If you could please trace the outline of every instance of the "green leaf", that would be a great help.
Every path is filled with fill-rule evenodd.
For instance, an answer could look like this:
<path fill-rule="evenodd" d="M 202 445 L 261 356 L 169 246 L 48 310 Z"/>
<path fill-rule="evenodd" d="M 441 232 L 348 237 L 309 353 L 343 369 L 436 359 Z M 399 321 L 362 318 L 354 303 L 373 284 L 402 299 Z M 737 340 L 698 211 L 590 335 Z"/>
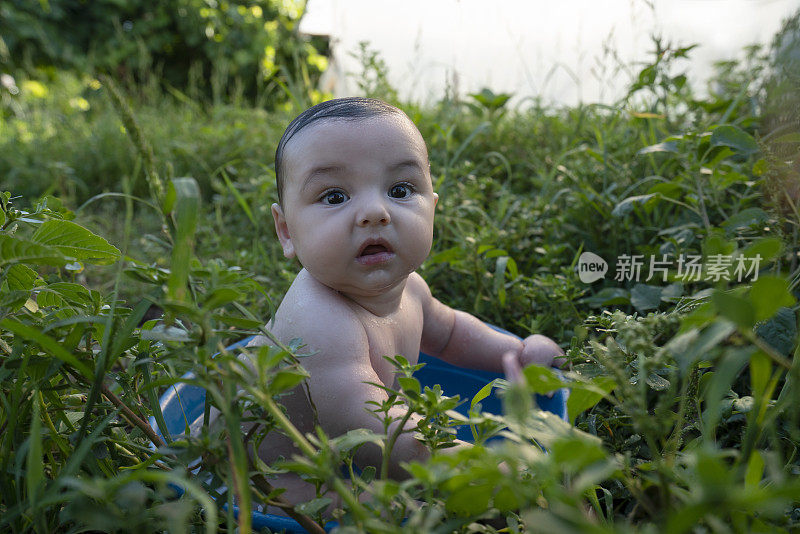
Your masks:
<path fill-rule="evenodd" d="M 762 321 L 772 317 L 782 307 L 788 307 L 793 305 L 795 300 L 790 291 L 788 280 L 773 276 L 762 276 L 753 283 L 749 295 L 755 309 L 755 321 Z"/>
<path fill-rule="evenodd" d="M 258 223 L 245 199 L 228 177 L 227 173 L 223 169 L 221 175 L 228 189 L 234 197 L 250 221 L 256 231 L 259 227 Z"/>
<path fill-rule="evenodd" d="M 661 391 L 665 390 L 670 386 L 670 382 L 666 379 L 655 373 L 650 373 L 646 379 L 646 384 L 652 389 L 656 391 Z"/>
<path fill-rule="evenodd" d="M 761 208 L 754 207 L 745 209 L 730 217 L 721 224 L 727 232 L 731 233 L 740 228 L 747 228 L 756 225 L 764 224 L 769 219 L 769 215 Z"/>
<path fill-rule="evenodd" d="M 763 339 L 780 353 L 787 356 L 791 353 L 795 345 L 798 333 L 795 313 L 791 308 L 784 307 L 779 309 L 772 318 L 761 324 L 756 329 L 756 334 Z"/>
<path fill-rule="evenodd" d="M 27 497 L 31 502 L 31 506 L 35 511 L 40 491 L 40 487 L 44 480 L 43 459 L 41 429 L 42 422 L 41 420 L 39 396 L 36 391 L 33 396 L 33 410 L 30 428 L 29 445 L 26 460 L 26 481 Z"/>
<path fill-rule="evenodd" d="M 175 222 L 175 229 L 174 242 L 171 259 L 171 271 L 168 281 L 168 289 L 167 294 L 169 299 L 181 302 L 186 300 L 190 262 L 192 258 L 194 237 L 196 230 L 200 207 L 200 192 L 196 181 L 192 178 L 175 178 L 170 183 L 168 197 L 174 190 L 175 200 L 172 215 Z"/>
<path fill-rule="evenodd" d="M 175 205 L 177 195 L 174 187 L 169 186 L 166 191 L 163 199 L 162 206 L 162 214 L 168 215 L 172 212 Z"/>
<path fill-rule="evenodd" d="M 564 384 L 551 368 L 538 365 L 529 365 L 522 370 L 528 385 L 534 393 L 546 394 L 564 387 Z"/>
<path fill-rule="evenodd" d="M 711 300 L 720 315 L 730 320 L 739 326 L 745 329 L 751 329 L 756 321 L 756 312 L 751 302 L 751 300 L 738 295 L 733 292 L 728 292 L 720 290 L 714 290 L 711 295 Z"/>
<path fill-rule="evenodd" d="M 751 356 L 750 361 L 750 374 L 752 394 L 755 398 L 760 398 L 766 388 L 769 381 L 772 370 L 772 364 L 770 359 L 765 353 L 758 351 Z"/>
<path fill-rule="evenodd" d="M 448 249 L 434 253 L 426 260 L 426 264 L 435 264 L 444 263 L 448 264 L 461 259 L 465 256 L 464 250 L 460 247 L 453 247 Z"/>
<path fill-rule="evenodd" d="M 760 263 L 767 263 L 782 253 L 784 245 L 780 239 L 771 237 L 767 237 L 756 240 L 742 250 L 742 255 L 747 258 L 755 258 L 757 255 L 761 257 Z"/>
<path fill-rule="evenodd" d="M 662 288 L 641 283 L 637 283 L 631 290 L 630 302 L 640 312 L 657 309 L 661 302 Z"/>
<path fill-rule="evenodd" d="M 765 158 L 761 158 L 755 162 L 753 166 L 752 171 L 755 176 L 761 176 L 769 170 L 769 165 Z"/>
<path fill-rule="evenodd" d="M 494 276 L 494 288 L 495 292 L 498 296 L 498 299 L 501 306 L 505 306 L 506 300 L 505 277 L 506 270 L 509 258 L 508 256 L 499 256 L 496 261 Z"/>
<path fill-rule="evenodd" d="M 693 328 L 676 336 L 669 341 L 666 346 L 674 356 L 680 368 L 684 372 L 701 358 L 706 357 L 711 350 L 729 336 L 735 330 L 735 326 L 729 321 L 722 319 L 717 319 L 701 332 L 697 329 Z"/>
<path fill-rule="evenodd" d="M 699 489 L 703 489 L 711 494 L 716 491 L 723 490 L 730 487 L 730 483 L 733 476 L 732 470 L 728 467 L 727 462 L 723 460 L 723 452 L 718 450 L 710 450 L 710 448 L 701 449 L 688 453 L 689 457 L 687 462 L 693 469 L 693 471 L 700 485 Z"/>
<path fill-rule="evenodd" d="M 331 445 L 340 452 L 349 451 L 366 443 L 373 443 L 380 446 L 385 436 L 363 428 L 349 431 L 345 434 L 331 440 Z"/>
<path fill-rule="evenodd" d="M 492 489 L 490 485 L 484 484 L 479 485 L 470 485 L 462 486 L 454 491 L 447 499 L 445 505 L 447 509 L 457 514 L 464 515 L 477 515 L 486 511 L 488 507 Z"/>
<path fill-rule="evenodd" d="M 90 291 L 80 284 L 65 282 L 57 282 L 43 287 L 37 295 L 37 302 L 39 306 L 44 307 L 50 306 L 61 307 L 68 305 L 73 305 L 81 307 L 92 306 L 93 300 Z"/>
<path fill-rule="evenodd" d="M 256 359 L 259 371 L 264 372 L 269 370 L 280 364 L 283 360 L 287 358 L 290 353 L 272 345 L 268 344 L 264 344 L 254 347 L 250 347 L 246 349 L 252 351 L 256 351 Z"/>
<path fill-rule="evenodd" d="M 410 392 L 418 394 L 421 392 L 421 388 L 420 383 L 417 379 L 410 377 L 398 377 L 398 383 L 402 390 L 406 392 Z"/>
<path fill-rule="evenodd" d="M 78 360 L 75 356 L 64 349 L 58 341 L 43 333 L 38 329 L 20 322 L 11 318 L 7 318 L 0 321 L 0 327 L 9 331 L 20 337 L 36 343 L 47 353 L 59 359 L 77 369 L 84 377 L 93 378 L 93 373 L 86 365 Z"/>
<path fill-rule="evenodd" d="M 65 256 L 81 261 L 99 264 L 110 264 L 115 262 L 121 255 L 119 250 L 104 239 L 85 228 L 73 222 L 64 220 L 48 220 L 43 223 L 31 237 L 33 242 L 55 248 Z"/>
<path fill-rule="evenodd" d="M 519 275 L 518 267 L 514 259 L 508 256 L 507 269 L 509 275 L 512 280 L 516 279 Z"/>
<path fill-rule="evenodd" d="M 661 292 L 661 300 L 665 302 L 676 302 L 679 298 L 683 296 L 684 289 L 682 284 L 678 283 L 673 283 L 663 288 Z"/>
<path fill-rule="evenodd" d="M 203 303 L 203 307 L 207 309 L 215 309 L 225 305 L 226 304 L 236 301 L 242 297 L 242 294 L 238 291 L 232 288 L 226 287 L 218 287 L 211 291 L 206 297 Z"/>
<path fill-rule="evenodd" d="M 596 293 L 596 294 L 584 299 L 586 303 L 593 307 L 599 307 L 621 305 L 625 305 L 630 303 L 630 291 L 624 288 L 618 288 L 606 287 Z"/>
<path fill-rule="evenodd" d="M 762 479 L 765 463 L 760 451 L 756 450 L 751 454 L 747 467 L 745 477 L 745 486 L 748 488 L 755 488 L 759 486 Z"/>
<path fill-rule="evenodd" d="M 327 497 L 320 497 L 296 506 L 295 510 L 300 513 L 308 516 L 313 517 L 327 508 L 331 504 L 332 500 Z"/>
<path fill-rule="evenodd" d="M 593 436 L 589 437 L 584 434 L 580 434 L 576 434 L 563 437 L 558 439 L 550 446 L 549 450 L 553 457 L 553 462 L 561 468 L 574 473 L 580 472 L 596 462 L 606 459 L 607 455 L 602 446 L 601 440 Z"/>
<path fill-rule="evenodd" d="M 123 352 L 134 345 L 139 341 L 133 333 L 137 328 L 140 322 L 150 307 L 151 301 L 147 299 L 142 299 L 125 319 L 122 325 L 112 332 L 113 337 L 110 345 L 110 349 L 107 354 L 106 371 L 112 367 Z"/>
<path fill-rule="evenodd" d="M 474 408 L 476 404 L 480 402 L 489 396 L 497 380 L 493 380 L 487 384 L 480 389 L 474 396 L 471 401 L 470 405 L 470 409 Z"/>
<path fill-rule="evenodd" d="M 60 266 L 66 264 L 67 260 L 64 256 L 58 249 L 4 234 L 0 234 L 0 268 L 10 264 L 22 263 L 48 265 Z"/>
<path fill-rule="evenodd" d="M 307 373 L 294 370 L 280 370 L 275 376 L 270 385 L 270 389 L 273 394 L 278 393 L 292 389 L 309 376 Z"/>
<path fill-rule="evenodd" d="M 679 198 L 682 191 L 682 189 L 680 185 L 674 182 L 661 182 L 652 186 L 647 192 L 649 194 L 658 194 L 664 197 L 673 198 Z"/>
<path fill-rule="evenodd" d="M 496 493 L 493 499 L 493 506 L 502 512 L 506 512 L 515 510 L 520 506 L 520 502 L 512 488 L 504 486 Z"/>
<path fill-rule="evenodd" d="M 676 141 L 668 141 L 648 146 L 641 149 L 637 151 L 637 155 L 647 154 L 661 152 L 678 153 L 678 147 Z"/>
<path fill-rule="evenodd" d="M 191 339 L 190 335 L 186 330 L 176 327 L 171 326 L 167 327 L 161 324 L 149 330 L 142 330 L 141 335 L 141 340 L 151 340 L 165 342 L 189 342 Z"/>
<path fill-rule="evenodd" d="M 10 291 L 29 291 L 33 289 L 39 277 L 35 271 L 22 264 L 15 264 L 10 267 L 7 272 L 6 279 Z"/>
<path fill-rule="evenodd" d="M 496 258 L 501 256 L 505 256 L 509 253 L 507 251 L 503 249 L 493 248 L 489 247 L 492 248 L 486 252 L 485 255 L 486 258 Z"/>
<path fill-rule="evenodd" d="M 594 378 L 590 383 L 573 382 L 567 402 L 568 417 L 573 426 L 575 423 L 575 418 L 584 411 L 594 406 L 611 391 L 616 388 L 616 382 L 610 377 L 603 376 Z"/>
<path fill-rule="evenodd" d="M 492 111 L 502 108 L 512 96 L 511 94 L 503 93 L 496 94 L 488 88 L 484 88 L 478 93 L 472 93 L 468 95 L 473 98 L 485 108 Z"/>
<path fill-rule="evenodd" d="M 800 133 L 796 132 L 791 132 L 782 135 L 778 137 L 773 141 L 776 143 L 788 143 L 793 144 L 800 143 Z"/>
<path fill-rule="evenodd" d="M 710 146 L 726 146 L 745 155 L 749 155 L 758 152 L 759 148 L 753 137 L 738 127 L 730 125 L 722 125 L 713 130 L 710 141 Z"/>
<path fill-rule="evenodd" d="M 17 311 L 25 306 L 33 310 L 35 307 L 35 303 L 30 300 L 30 290 L 24 291 L 19 290 L 13 291 L 6 291 L 0 292 L 0 308 L 6 308 L 12 311 Z"/>
<path fill-rule="evenodd" d="M 703 242 L 702 245 L 702 249 L 705 256 L 708 257 L 715 255 L 729 256 L 736 250 L 736 244 L 734 241 L 725 239 L 721 232 L 710 234 Z"/>
<path fill-rule="evenodd" d="M 612 211 L 612 215 L 616 217 L 621 217 L 631 212 L 636 205 L 650 205 L 650 201 L 659 197 L 659 194 L 647 194 L 628 197 L 617 204 Z"/>
<path fill-rule="evenodd" d="M 704 392 L 704 409 L 702 417 L 704 427 L 709 433 L 713 432 L 723 412 L 722 398 L 730 391 L 732 384 L 752 355 L 753 348 L 749 346 L 726 351 L 725 356 L 719 360 L 716 366 L 716 371 L 705 373 L 703 377 L 711 375 L 708 386 Z"/>

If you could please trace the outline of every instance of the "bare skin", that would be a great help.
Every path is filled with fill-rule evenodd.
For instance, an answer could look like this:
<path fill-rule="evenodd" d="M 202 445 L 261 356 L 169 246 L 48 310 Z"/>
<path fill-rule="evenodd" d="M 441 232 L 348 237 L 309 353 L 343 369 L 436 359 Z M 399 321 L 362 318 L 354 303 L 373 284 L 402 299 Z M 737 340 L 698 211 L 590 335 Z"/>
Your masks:
<path fill-rule="evenodd" d="M 550 338 L 535 334 L 522 341 L 491 329 L 475 317 L 446 306 L 433 297 L 425 281 L 415 272 L 430 251 L 437 194 L 433 193 L 424 140 L 408 118 L 399 114 L 352 121 L 330 120 L 308 126 L 286 145 L 284 206 L 272 205 L 276 229 L 286 257 L 297 257 L 303 266 L 267 328 L 284 344 L 301 337 L 308 355 L 300 361 L 309 373 L 308 387 L 322 430 L 334 437 L 359 427 L 383 433 L 382 423 L 367 411 L 367 402 L 386 400 L 386 392 L 368 383 L 395 386 L 393 367 L 382 357 L 400 354 L 415 364 L 420 350 L 459 366 L 498 372 L 513 369 L 533 363 L 550 366 L 563 352 Z M 406 476 L 401 463 L 426 459 L 429 453 L 410 433 L 401 434 L 389 459 L 389 476 L 400 479 Z M 282 401 L 292 422 L 303 434 L 314 431 L 315 418 L 304 388 L 300 387 Z M 291 502 L 304 502 L 316 496 L 313 487 L 289 473 L 274 481 L 274 486 L 287 488 L 285 498 Z M 274 431 L 265 441 L 259 454 L 267 462 L 299 453 L 290 440 Z M 381 449 L 369 445 L 361 448 L 355 458 L 359 465 L 381 466 Z M 406 412 L 396 407 L 391 415 L 400 421 Z M 251 345 L 268 344 L 266 337 L 258 337 Z M 415 428 L 418 419 L 411 417 L 405 428 Z"/>

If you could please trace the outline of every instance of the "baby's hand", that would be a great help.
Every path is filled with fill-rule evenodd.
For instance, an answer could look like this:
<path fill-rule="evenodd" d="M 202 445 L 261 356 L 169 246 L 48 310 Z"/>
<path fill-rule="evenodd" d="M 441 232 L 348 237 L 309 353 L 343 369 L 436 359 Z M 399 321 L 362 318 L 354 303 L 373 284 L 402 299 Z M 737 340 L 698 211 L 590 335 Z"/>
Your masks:
<path fill-rule="evenodd" d="M 528 337 L 523 340 L 523 349 L 519 357 L 519 361 L 522 367 L 532 364 L 560 367 L 566 363 L 563 350 L 551 339 L 543 335 L 535 334 Z"/>

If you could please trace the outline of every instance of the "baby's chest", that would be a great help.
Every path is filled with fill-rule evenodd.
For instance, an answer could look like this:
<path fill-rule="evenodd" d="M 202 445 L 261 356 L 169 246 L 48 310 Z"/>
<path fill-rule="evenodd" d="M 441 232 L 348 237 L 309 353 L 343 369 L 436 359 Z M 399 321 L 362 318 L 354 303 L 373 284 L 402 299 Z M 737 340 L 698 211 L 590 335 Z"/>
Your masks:
<path fill-rule="evenodd" d="M 390 356 L 401 355 L 413 364 L 417 363 L 420 347 L 420 343 L 422 332 L 422 317 L 409 317 L 391 324 L 375 325 L 371 328 L 367 328 L 367 335 L 370 348 L 369 353 L 372 366 L 378 376 L 384 384 L 391 386 L 395 381 L 395 367 L 384 356 Z"/>

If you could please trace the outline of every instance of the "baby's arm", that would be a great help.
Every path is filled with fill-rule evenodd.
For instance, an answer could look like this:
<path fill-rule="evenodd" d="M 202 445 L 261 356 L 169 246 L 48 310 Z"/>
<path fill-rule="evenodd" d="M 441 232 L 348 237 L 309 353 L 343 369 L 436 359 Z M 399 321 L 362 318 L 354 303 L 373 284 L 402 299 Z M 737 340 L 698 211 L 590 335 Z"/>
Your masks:
<path fill-rule="evenodd" d="M 420 276 L 412 274 L 409 280 L 422 299 L 424 321 L 421 350 L 458 366 L 495 372 L 503 372 L 502 355 L 508 352 L 513 353 L 523 367 L 530 364 L 549 365 L 563 363 L 563 352 L 557 344 L 548 337 L 536 334 L 521 340 L 493 329 L 472 315 L 446 306 L 432 296 L 427 285 Z"/>

